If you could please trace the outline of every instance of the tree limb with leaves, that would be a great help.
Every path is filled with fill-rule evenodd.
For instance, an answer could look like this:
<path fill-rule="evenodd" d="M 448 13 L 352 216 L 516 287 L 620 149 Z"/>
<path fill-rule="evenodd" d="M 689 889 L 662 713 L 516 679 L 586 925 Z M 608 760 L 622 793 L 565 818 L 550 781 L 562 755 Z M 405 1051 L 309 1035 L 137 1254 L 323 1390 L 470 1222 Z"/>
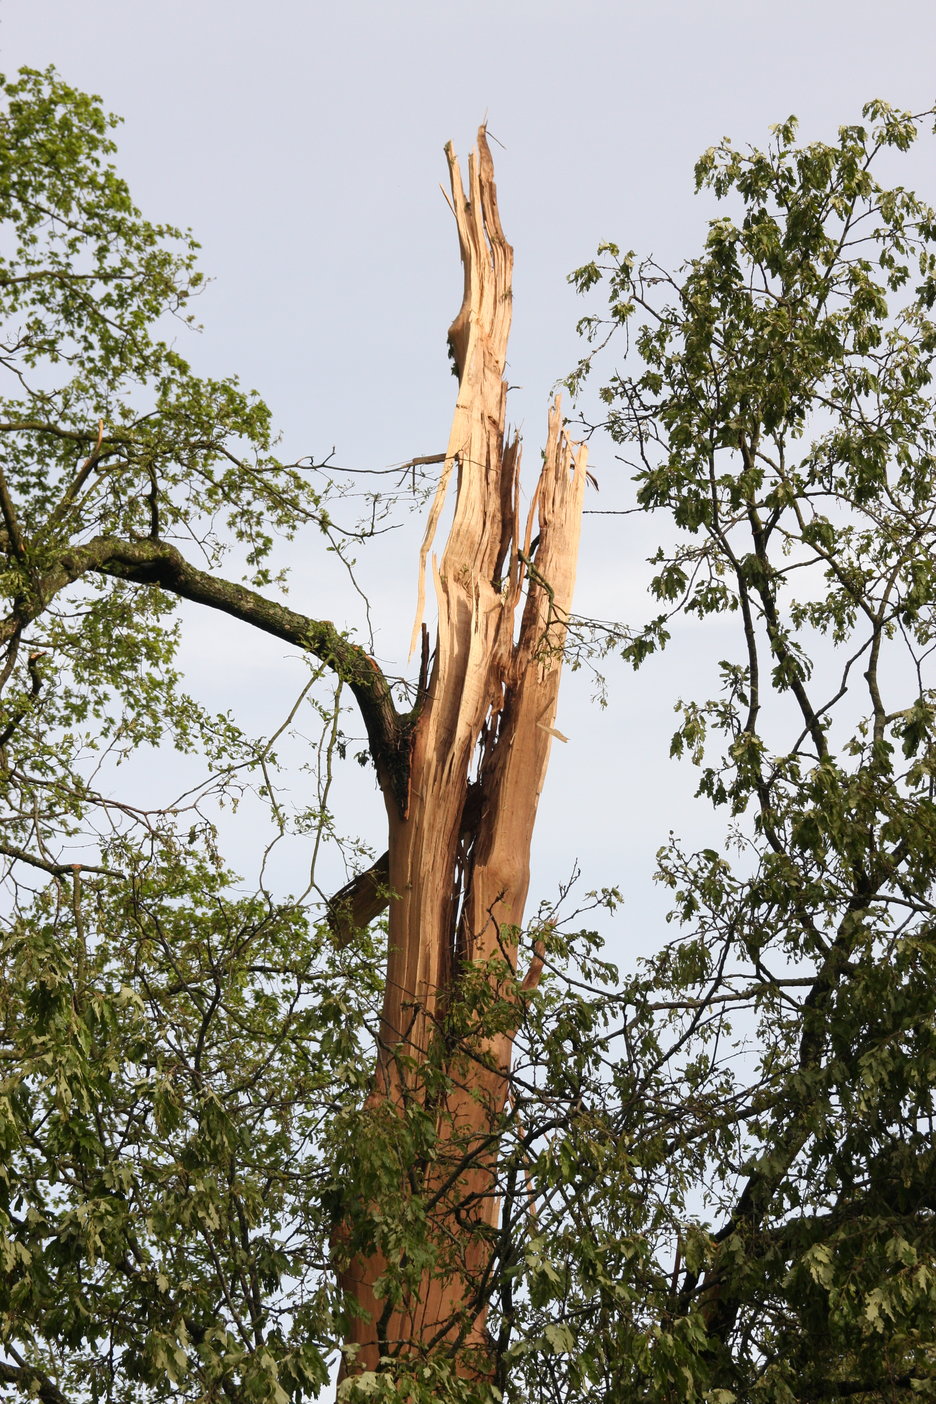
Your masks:
<path fill-rule="evenodd" d="M 718 664 L 719 695 L 683 701 L 671 749 L 700 767 L 699 793 L 731 818 L 727 848 L 686 856 L 675 844 L 662 852 L 659 878 L 673 890 L 686 937 L 651 965 L 653 980 L 690 968 L 708 1019 L 704 1042 L 745 1051 L 754 1079 L 748 1092 L 711 1051 L 686 1067 L 688 1124 L 697 1098 L 726 1099 L 701 1134 L 707 1162 L 696 1169 L 708 1212 L 671 1228 L 677 1251 L 669 1330 L 699 1397 L 758 1399 L 902 1398 L 936 1388 L 936 1222 L 933 1215 L 934 967 L 933 887 L 936 876 L 932 654 L 936 592 L 936 426 L 931 385 L 936 344 L 936 215 L 907 189 L 881 186 L 873 171 L 886 153 L 907 151 L 933 112 L 912 116 L 873 102 L 864 115 L 874 125 L 842 127 L 837 143 L 798 145 L 794 118 L 776 128 L 768 151 L 713 147 L 696 165 L 696 182 L 731 207 L 710 223 L 704 251 L 674 274 L 611 245 L 573 276 L 582 292 L 606 280 L 611 313 L 586 317 L 582 330 L 597 343 L 627 328 L 630 354 L 602 391 L 606 427 L 635 472 L 637 508 L 671 523 L 649 586 L 663 612 L 623 637 L 623 654 L 636 668 L 669 643 L 674 618 L 736 617 L 738 652 Z M 589 352 L 572 378 L 580 384 L 605 352 Z M 746 1038 L 731 1037 L 744 1004 Z"/>

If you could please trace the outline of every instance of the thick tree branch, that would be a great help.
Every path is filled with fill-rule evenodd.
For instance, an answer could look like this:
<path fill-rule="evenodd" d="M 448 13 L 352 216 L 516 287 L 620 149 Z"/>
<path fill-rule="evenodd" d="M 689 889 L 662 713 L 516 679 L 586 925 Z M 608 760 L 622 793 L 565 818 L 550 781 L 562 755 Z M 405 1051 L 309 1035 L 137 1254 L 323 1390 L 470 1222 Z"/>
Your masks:
<path fill-rule="evenodd" d="M 897 1377 L 888 1376 L 883 1379 L 873 1380 L 868 1379 L 830 1380 L 817 1387 L 813 1386 L 816 1397 L 833 1399 L 874 1393 L 880 1393 L 883 1385 L 890 1391 L 912 1391 L 917 1384 L 925 1385 L 930 1378 L 908 1372 Z"/>
<path fill-rule="evenodd" d="M 104 867 L 73 862 L 59 863 L 44 860 L 34 854 L 8 843 L 0 843 L 0 857 L 6 857 L 19 862 L 23 862 L 54 876 L 71 875 L 78 871 L 91 874 L 120 878 L 125 874 Z"/>
<path fill-rule="evenodd" d="M 329 901 L 326 912 L 326 918 L 339 948 L 344 948 L 352 941 L 356 933 L 369 925 L 389 906 L 390 896 L 388 887 L 389 867 L 389 852 L 382 855 L 370 868 L 351 879 Z"/>
<path fill-rule="evenodd" d="M 191 566 L 174 545 L 153 539 L 127 540 L 100 536 L 87 543 L 64 550 L 54 565 L 42 575 L 31 592 L 0 625 L 0 644 L 13 636 L 22 626 L 37 618 L 61 590 L 85 575 L 97 574 L 144 586 L 155 586 L 184 599 L 216 609 L 309 652 L 331 668 L 349 687 L 355 697 L 366 728 L 371 752 L 385 793 L 392 793 L 403 816 L 407 810 L 409 746 L 415 715 L 396 712 L 389 683 L 373 658 L 343 635 L 333 623 L 303 616 L 247 588 Z"/>
<path fill-rule="evenodd" d="M 9 546 L 13 554 L 22 561 L 25 553 L 22 537 L 17 515 L 10 496 L 5 476 L 0 471 L 0 513 L 2 517 Z"/>
<path fill-rule="evenodd" d="M 85 430 L 73 430 L 50 421 L 35 419 L 19 419 L 0 422 L 0 433 L 13 433 L 26 432 L 42 434 L 68 441 L 78 446 L 95 443 L 96 433 Z M 108 442 L 119 445 L 134 444 L 137 440 L 133 434 L 115 430 L 108 433 Z"/>
<path fill-rule="evenodd" d="M 411 717 L 396 712 L 389 684 L 376 662 L 361 647 L 349 641 L 331 622 L 311 619 L 270 600 L 247 587 L 220 578 L 190 565 L 173 545 L 153 540 L 128 541 L 98 538 L 78 550 L 88 556 L 87 570 L 138 584 L 156 586 L 183 598 L 218 610 L 313 654 L 341 677 L 356 698 L 367 732 L 371 752 L 379 773 L 387 775 L 401 812 L 405 812 L 407 799 L 407 754 Z"/>
<path fill-rule="evenodd" d="M 0 1360 L 0 1383 L 14 1386 L 25 1396 L 39 1399 L 45 1404 L 70 1404 L 69 1400 L 43 1372 L 27 1365 L 17 1367 Z"/>

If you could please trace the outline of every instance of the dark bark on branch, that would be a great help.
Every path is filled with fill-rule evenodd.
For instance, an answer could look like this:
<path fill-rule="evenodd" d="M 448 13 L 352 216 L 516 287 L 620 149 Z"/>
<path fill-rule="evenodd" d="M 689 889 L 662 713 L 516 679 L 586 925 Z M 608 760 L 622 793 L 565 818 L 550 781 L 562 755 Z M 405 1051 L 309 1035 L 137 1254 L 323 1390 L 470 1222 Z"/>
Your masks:
<path fill-rule="evenodd" d="M 58 863 L 43 859 L 27 851 L 3 842 L 0 846 L 0 857 L 6 857 L 16 861 L 25 863 L 55 876 L 71 875 L 76 871 L 115 878 L 122 878 L 123 874 L 108 868 L 80 863 Z"/>
<path fill-rule="evenodd" d="M 361 647 L 349 641 L 330 621 L 317 620 L 297 613 L 244 586 L 218 578 L 189 564 L 174 546 L 153 540 L 126 542 L 100 538 L 81 550 L 93 552 L 98 559 L 88 568 L 110 576 L 140 584 L 156 585 L 179 597 L 214 608 L 313 654 L 337 673 L 349 687 L 358 703 L 382 785 L 386 779 L 403 814 L 407 804 L 407 749 L 413 718 L 396 712 L 388 682 L 376 662 Z"/>
<path fill-rule="evenodd" d="M 886 1389 L 889 1393 L 896 1390 L 907 1391 L 913 1390 L 916 1384 L 924 1385 L 930 1382 L 928 1377 L 918 1376 L 908 1372 L 896 1377 L 886 1376 L 875 1381 L 869 1380 L 831 1380 L 814 1387 L 808 1397 L 815 1400 L 849 1398 L 859 1395 L 876 1395 L 880 1397 L 882 1389 Z"/>
<path fill-rule="evenodd" d="M 16 1367 L 0 1360 L 0 1383 L 14 1386 L 26 1397 L 39 1399 L 45 1404 L 71 1404 L 71 1402 L 43 1372 L 27 1365 Z"/>
<path fill-rule="evenodd" d="M 759 1235 L 777 1195 L 812 1131 L 809 1113 L 814 1102 L 808 1094 L 797 1095 L 784 1125 L 777 1121 L 772 1142 L 778 1148 L 767 1169 L 759 1168 L 749 1176 L 729 1220 L 715 1236 L 715 1242 L 722 1246 L 739 1233 L 749 1247 Z M 848 959 L 860 929 L 859 915 L 866 911 L 875 894 L 876 886 L 868 883 L 854 893 L 834 939 L 804 1001 L 803 1031 L 800 1044 L 799 1067 L 804 1073 L 821 1066 L 826 1022 L 819 1018 L 848 969 Z M 703 1317 L 710 1335 L 724 1343 L 735 1325 L 742 1302 L 730 1283 L 730 1256 L 722 1251 L 704 1278 L 700 1298 Z M 687 1278 L 682 1295 L 685 1306 L 698 1286 L 698 1276 Z"/>
<path fill-rule="evenodd" d="M 174 545 L 151 539 L 127 540 L 101 537 L 63 551 L 55 564 L 39 578 L 29 596 L 23 598 L 0 625 L 0 644 L 40 615 L 60 591 L 84 576 L 98 574 L 141 585 L 160 588 L 178 597 L 218 610 L 311 653 L 328 666 L 349 686 L 359 706 L 382 788 L 392 794 L 402 817 L 408 806 L 409 749 L 416 713 L 397 713 L 388 682 L 376 662 L 359 646 L 349 641 L 332 623 L 303 616 L 245 586 L 221 578 L 191 565 Z"/>

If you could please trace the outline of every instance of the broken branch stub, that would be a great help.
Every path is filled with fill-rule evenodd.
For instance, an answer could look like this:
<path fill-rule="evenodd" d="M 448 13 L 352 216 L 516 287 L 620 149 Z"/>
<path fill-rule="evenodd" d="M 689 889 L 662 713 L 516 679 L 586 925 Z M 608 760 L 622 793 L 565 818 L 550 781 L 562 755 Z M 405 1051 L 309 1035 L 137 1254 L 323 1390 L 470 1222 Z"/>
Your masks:
<path fill-rule="evenodd" d="M 438 609 L 438 628 L 432 672 L 410 745 L 407 803 L 401 809 L 396 792 L 385 793 L 389 823 L 389 951 L 372 1108 L 404 1112 L 414 1100 L 435 1115 L 438 1141 L 431 1165 L 420 1170 L 440 1246 L 435 1268 L 390 1307 L 373 1289 L 390 1265 L 381 1251 L 351 1259 L 340 1277 L 363 1314 L 352 1319 L 348 1341 L 358 1346 L 351 1369 L 375 1369 L 380 1358 L 416 1356 L 430 1349 L 458 1350 L 461 1374 L 486 1373 L 485 1288 L 490 1266 L 490 1230 L 497 1224 L 496 1131 L 506 1100 L 513 1037 L 503 1018 L 493 1033 L 479 1023 L 453 1041 L 446 1017 L 479 974 L 508 998 L 516 996 L 517 939 L 527 894 L 532 833 L 553 734 L 562 656 L 575 576 L 586 473 L 586 450 L 565 438 L 558 400 L 551 407 L 545 456 L 526 522 L 520 521 L 519 440 L 505 440 L 506 355 L 511 316 L 512 251 L 500 226 L 490 153 L 483 128 L 470 161 L 467 193 L 451 147 L 446 148 L 465 282 L 463 303 L 449 333 L 460 383 L 448 448 L 420 555 L 419 603 L 414 638 L 421 625 L 426 567 L 450 476 L 457 473 L 453 519 L 441 559 L 431 559 Z"/>

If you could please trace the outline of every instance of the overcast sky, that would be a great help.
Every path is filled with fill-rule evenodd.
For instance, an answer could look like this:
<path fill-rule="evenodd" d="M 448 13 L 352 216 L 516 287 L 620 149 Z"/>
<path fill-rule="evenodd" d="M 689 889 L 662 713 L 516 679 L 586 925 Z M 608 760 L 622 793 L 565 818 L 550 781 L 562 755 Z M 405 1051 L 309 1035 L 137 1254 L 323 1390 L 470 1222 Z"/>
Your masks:
<path fill-rule="evenodd" d="M 550 389 L 578 358 L 574 324 L 582 309 L 564 280 L 606 238 L 673 264 L 697 251 L 710 209 L 692 196 L 692 165 L 701 151 L 727 134 L 740 144 L 765 142 L 768 125 L 796 112 L 804 136 L 829 138 L 873 96 L 920 111 L 936 100 L 936 9 L 931 0 L 821 0 L 619 3 L 610 0 L 343 1 L 341 6 L 285 0 L 0 0 L 0 68 L 55 65 L 70 84 L 101 94 L 106 107 L 124 116 L 118 164 L 146 216 L 191 227 L 203 246 L 202 267 L 214 280 L 198 307 L 206 331 L 181 349 L 206 374 L 237 374 L 271 403 L 288 457 L 310 454 L 356 468 L 377 468 L 444 449 L 454 397 L 444 335 L 461 297 L 454 223 L 437 187 L 446 178 L 442 147 L 450 137 L 464 158 L 483 118 L 492 133 L 502 217 L 516 257 L 510 413 L 523 428 L 528 468 L 536 468 Z M 557 724 L 571 741 L 556 748 L 536 842 L 534 896 L 548 895 L 578 857 L 585 887 L 619 882 L 628 889 L 629 913 L 612 935 L 622 961 L 660 939 L 648 888 L 653 854 L 672 827 L 699 841 L 712 820 L 689 803 L 692 777 L 665 758 L 675 696 L 689 692 L 709 641 L 680 648 L 638 677 L 612 664 L 610 708 L 592 709 L 582 676 L 567 679 Z M 193 628 L 185 659 L 195 679 L 219 705 L 249 709 L 268 730 L 281 721 L 300 675 L 276 644 L 258 646 L 238 626 L 214 620 Z M 618 518 L 587 518 L 578 605 L 606 617 L 641 618 L 639 545 Z M 363 572 L 374 599 L 377 654 L 391 671 L 401 671 L 416 595 L 411 535 L 388 538 Z M 313 551 L 297 564 L 292 604 L 347 626 L 361 624 L 359 605 Z M 380 803 L 365 777 L 355 777 L 353 824 L 378 849 L 383 846 Z M 626 476 L 606 446 L 592 455 L 603 507 L 623 502 Z M 934 198 L 933 144 L 923 146 L 901 177 Z"/>

